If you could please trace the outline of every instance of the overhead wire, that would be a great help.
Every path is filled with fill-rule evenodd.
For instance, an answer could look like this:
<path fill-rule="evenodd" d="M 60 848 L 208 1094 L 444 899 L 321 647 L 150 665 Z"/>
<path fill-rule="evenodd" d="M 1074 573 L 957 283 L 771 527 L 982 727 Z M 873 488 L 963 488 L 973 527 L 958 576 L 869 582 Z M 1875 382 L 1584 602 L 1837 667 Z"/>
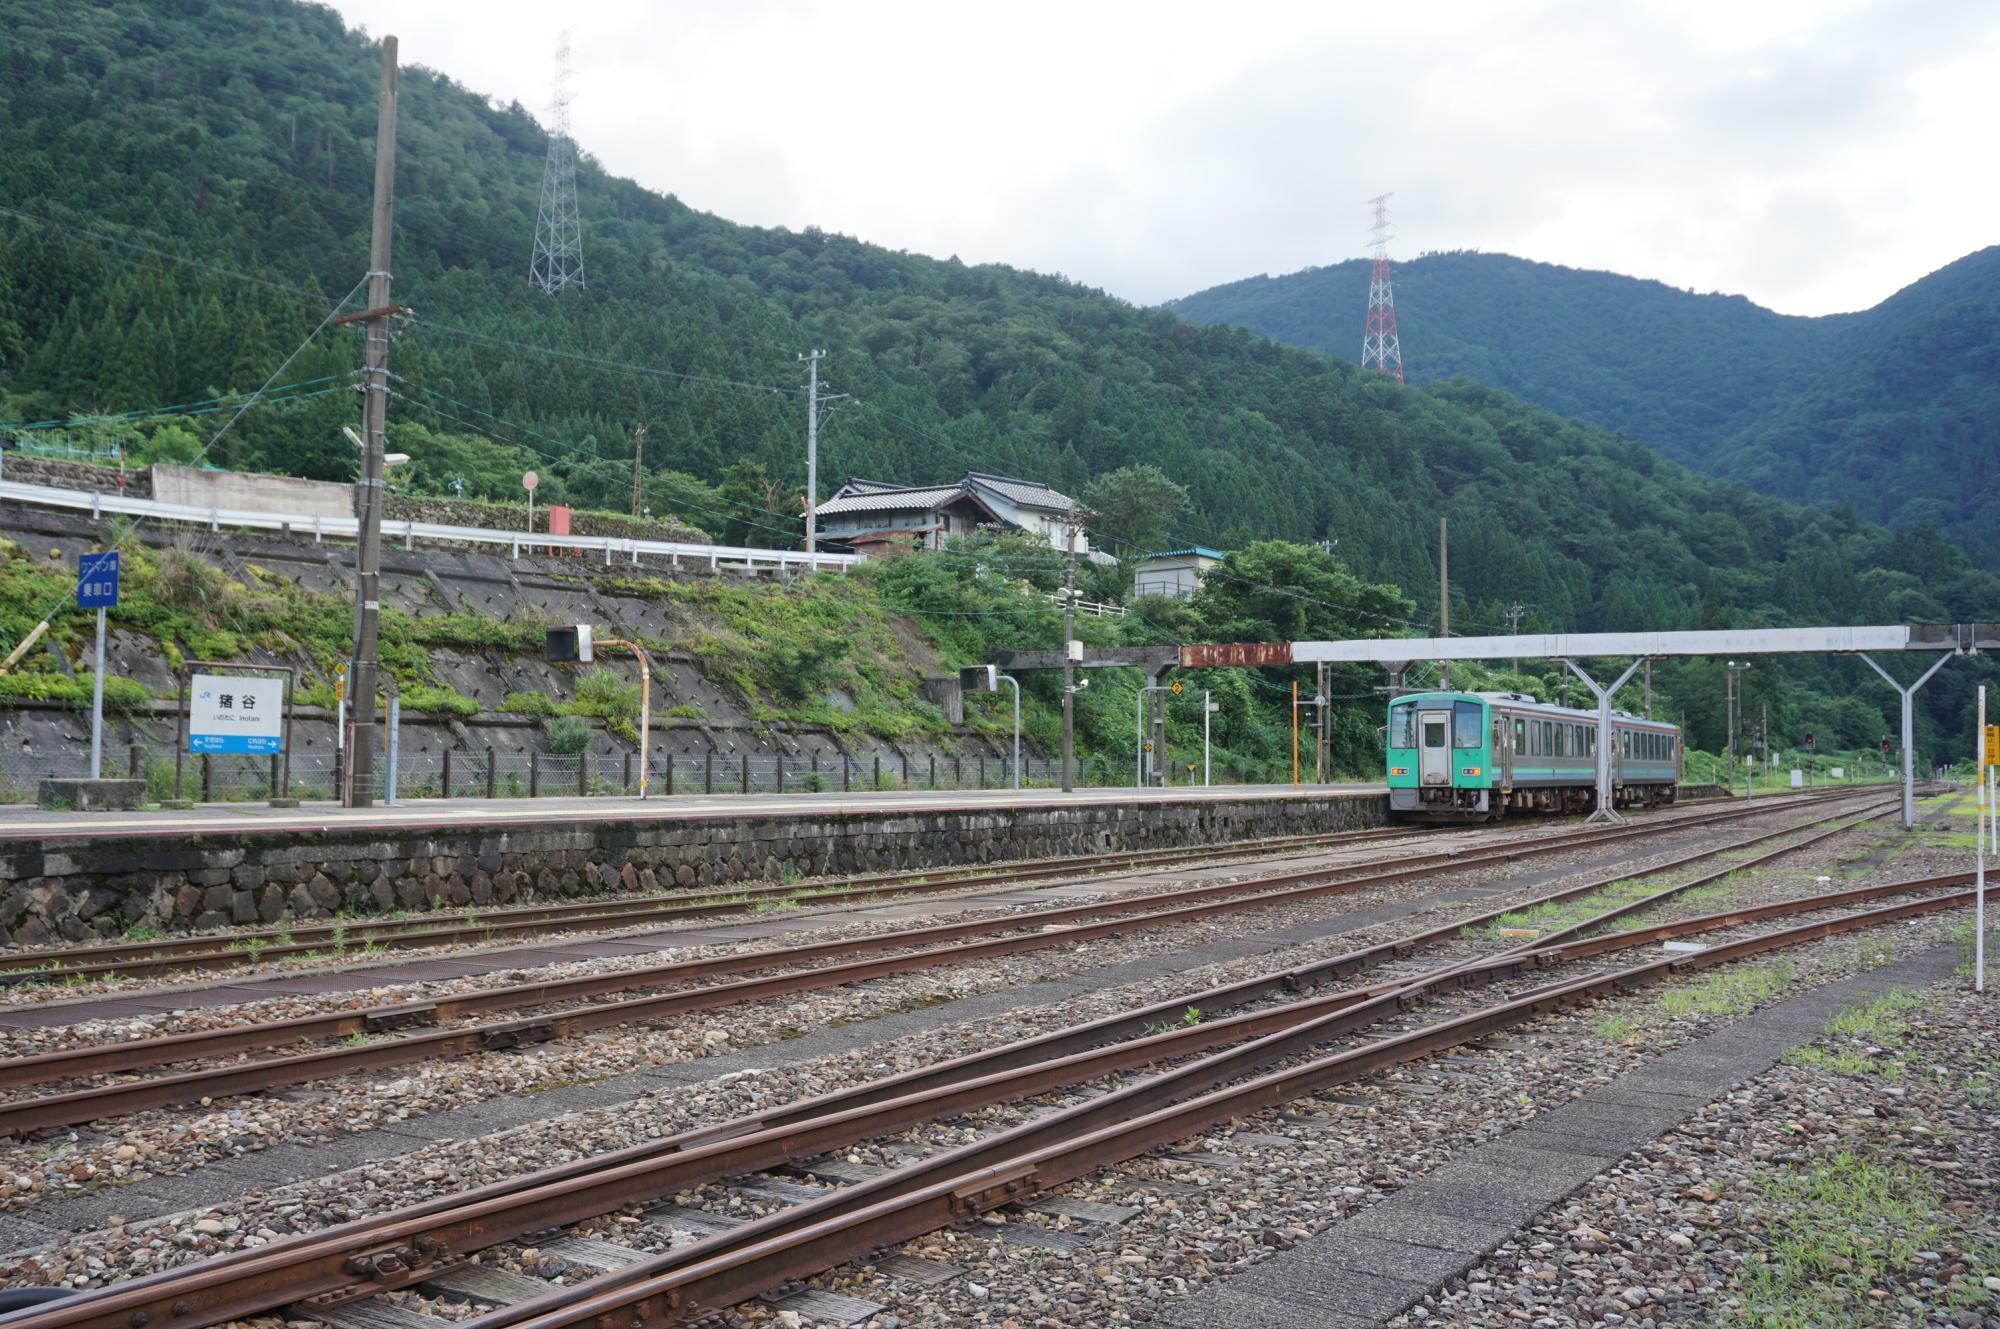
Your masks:
<path fill-rule="evenodd" d="M 84 226 L 48 217 L 0 202 L 0 214 L 89 238 L 98 242 L 134 251 L 148 256 L 300 298 L 317 306 L 326 304 L 327 297 L 320 292 L 257 276 L 172 252 L 168 250 L 97 231 Z"/>
<path fill-rule="evenodd" d="M 339 313 L 367 284 L 365 276 L 337 302 L 327 308 L 322 318 L 277 366 L 258 389 L 241 400 L 233 414 L 212 434 L 193 459 L 196 463 L 205 459 L 222 437 L 252 406 L 257 404 L 293 361 L 319 336 Z M 104 553 L 117 552 L 129 540 L 145 520 L 143 514 L 123 526 Z M 51 601 L 35 618 L 37 622 L 52 618 L 66 601 L 74 603 L 68 594 Z"/>

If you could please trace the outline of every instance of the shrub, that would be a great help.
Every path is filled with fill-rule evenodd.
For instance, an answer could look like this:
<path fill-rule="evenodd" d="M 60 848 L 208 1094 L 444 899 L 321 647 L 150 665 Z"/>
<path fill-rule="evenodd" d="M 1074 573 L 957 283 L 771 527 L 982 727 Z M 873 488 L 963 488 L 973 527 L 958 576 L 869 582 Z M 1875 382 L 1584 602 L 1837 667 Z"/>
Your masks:
<path fill-rule="evenodd" d="M 228 598 L 229 584 L 223 572 L 206 558 L 202 549 L 192 541 L 182 540 L 163 550 L 154 558 L 149 582 L 153 599 L 165 608 L 190 615 L 205 628 L 214 629 Z"/>
<path fill-rule="evenodd" d="M 545 725 L 545 733 L 550 752 L 561 755 L 569 755 L 583 752 L 588 748 L 592 729 L 586 721 L 576 715 L 557 715 L 549 718 Z"/>
<path fill-rule="evenodd" d="M 25 672 L 0 674 L 0 697 L 25 700 L 75 700 L 78 693 L 78 683 L 67 677 L 45 669 Z"/>
<path fill-rule="evenodd" d="M 401 704 L 404 708 L 422 711 L 446 713 L 467 717 L 477 714 L 480 709 L 477 702 L 449 688 L 416 684 L 403 687 L 401 691 Z"/>
<path fill-rule="evenodd" d="M 593 715 L 603 718 L 636 719 L 640 709 L 640 686 L 637 681 L 624 679 L 617 673 L 607 668 L 595 667 L 584 672 L 578 677 L 575 702 L 569 708 L 573 714 Z"/>
<path fill-rule="evenodd" d="M 552 715 L 556 713 L 555 705 L 546 692 L 537 690 L 522 692 L 511 692 L 505 697 L 500 708 L 503 712 L 514 714 L 543 715 Z"/>

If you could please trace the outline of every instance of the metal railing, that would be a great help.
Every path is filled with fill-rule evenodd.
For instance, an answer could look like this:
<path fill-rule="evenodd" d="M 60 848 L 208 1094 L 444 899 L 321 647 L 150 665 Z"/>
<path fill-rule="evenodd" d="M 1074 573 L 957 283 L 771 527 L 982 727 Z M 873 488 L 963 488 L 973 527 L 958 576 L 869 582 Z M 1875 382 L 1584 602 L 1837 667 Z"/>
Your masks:
<path fill-rule="evenodd" d="M 408 549 L 417 542 L 484 545 L 508 548 L 512 558 L 528 552 L 576 551 L 601 554 L 607 567 L 617 558 L 635 565 L 643 557 L 666 560 L 673 567 L 742 568 L 749 571 L 845 571 L 865 560 L 864 556 L 643 540 L 631 538 L 547 534 L 385 519 L 382 523 L 383 540 L 400 539 Z M 316 541 L 329 536 L 355 538 L 359 524 L 353 516 L 300 513 L 278 513 L 176 504 L 145 497 L 0 480 L 0 498 L 45 507 L 89 510 L 96 519 L 109 514 L 140 516 L 198 526 L 276 530 L 291 534 L 311 533 Z"/>
<path fill-rule="evenodd" d="M 650 792 L 654 798 L 696 795 L 1007 789 L 1014 783 L 1011 758 L 981 754 L 880 754 L 862 758 L 837 754 L 738 753 L 656 755 L 652 764 Z M 639 769 L 636 751 L 559 754 L 481 748 L 400 754 L 393 786 L 396 801 L 434 798 L 637 797 Z M 177 793 L 173 747 L 134 744 L 106 750 L 104 777 L 145 779 L 149 802 L 178 798 L 197 803 L 253 802 L 281 796 L 307 801 L 337 801 L 341 759 L 320 749 L 292 753 L 289 788 L 280 788 L 281 762 L 265 755 L 185 754 Z M 0 758 L 0 803 L 33 802 L 41 779 L 88 776 L 88 753 L 67 752 L 44 754 L 9 753 Z M 1081 787 L 1131 787 L 1130 758 L 1079 757 L 1076 784 Z M 1045 788 L 1060 785 L 1060 766 L 1056 758 L 1028 756 L 1022 760 L 1020 787 Z M 372 771 L 376 800 L 392 796 L 387 763 L 379 755 Z M 1216 768 L 1218 783 L 1257 783 L 1257 773 Z"/>

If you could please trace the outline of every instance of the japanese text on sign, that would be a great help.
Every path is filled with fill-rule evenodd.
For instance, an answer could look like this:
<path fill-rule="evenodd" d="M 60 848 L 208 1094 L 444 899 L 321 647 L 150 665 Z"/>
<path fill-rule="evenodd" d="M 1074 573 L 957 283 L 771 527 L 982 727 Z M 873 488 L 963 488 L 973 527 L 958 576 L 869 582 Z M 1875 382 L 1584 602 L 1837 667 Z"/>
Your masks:
<path fill-rule="evenodd" d="M 276 753 L 282 751 L 284 683 L 283 679 L 242 676 L 195 675 L 191 681 L 188 748 L 189 753 Z"/>
<path fill-rule="evenodd" d="M 115 608 L 119 600 L 120 555 L 115 551 L 82 555 L 78 562 L 78 575 L 76 597 L 78 608 Z"/>

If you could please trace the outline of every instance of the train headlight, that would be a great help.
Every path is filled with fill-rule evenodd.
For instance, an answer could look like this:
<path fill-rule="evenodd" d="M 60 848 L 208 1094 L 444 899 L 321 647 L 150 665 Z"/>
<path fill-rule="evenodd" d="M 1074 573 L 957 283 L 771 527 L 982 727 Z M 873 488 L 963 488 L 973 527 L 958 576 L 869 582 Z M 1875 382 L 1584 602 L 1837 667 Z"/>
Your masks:
<path fill-rule="evenodd" d="M 1406 767 L 1390 767 L 1390 774 L 1394 776 L 1407 776 L 1410 770 Z"/>
<path fill-rule="evenodd" d="M 1478 777 L 1483 773 L 1480 767 L 1467 767 L 1462 769 L 1462 774 L 1468 777 Z"/>

